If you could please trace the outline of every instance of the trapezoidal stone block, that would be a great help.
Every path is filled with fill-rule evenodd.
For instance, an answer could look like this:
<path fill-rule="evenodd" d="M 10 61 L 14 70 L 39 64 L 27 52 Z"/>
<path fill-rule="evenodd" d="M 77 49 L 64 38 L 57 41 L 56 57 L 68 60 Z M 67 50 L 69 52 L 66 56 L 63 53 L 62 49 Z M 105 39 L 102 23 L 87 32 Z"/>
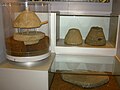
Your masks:
<path fill-rule="evenodd" d="M 83 40 L 82 41 L 82 36 L 80 30 L 75 28 L 71 28 L 71 30 L 70 28 L 66 35 L 64 41 L 65 44 L 72 45 L 78 45 L 82 44 Z"/>
<path fill-rule="evenodd" d="M 91 28 L 85 40 L 85 43 L 90 45 L 99 46 L 105 45 L 106 43 L 105 34 L 104 36 L 103 28 L 99 27 L 91 27 Z"/>

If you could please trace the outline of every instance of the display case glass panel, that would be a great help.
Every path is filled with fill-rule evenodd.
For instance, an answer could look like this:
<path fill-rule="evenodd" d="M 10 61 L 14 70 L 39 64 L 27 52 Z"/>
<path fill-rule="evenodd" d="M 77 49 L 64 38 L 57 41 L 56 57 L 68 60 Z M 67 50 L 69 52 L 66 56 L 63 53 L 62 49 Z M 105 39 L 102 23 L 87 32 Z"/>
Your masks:
<path fill-rule="evenodd" d="M 117 27 L 118 20 L 118 16 L 100 16 L 90 15 L 74 16 L 64 16 L 64 15 L 62 16 L 61 14 L 60 19 L 60 28 L 58 32 L 57 33 L 59 32 L 59 37 L 57 41 L 57 46 L 66 46 L 68 45 L 64 43 L 64 41 L 65 37 L 69 30 L 69 29 L 74 28 L 79 29 L 82 35 L 83 40 L 85 40 L 92 26 L 93 27 L 99 27 L 103 28 L 103 32 L 105 36 L 106 42 L 106 44 L 104 45 L 98 46 L 100 45 L 91 45 L 85 44 L 85 43 L 84 41 L 81 45 L 77 45 L 77 46 L 84 47 L 96 47 L 100 48 L 98 47 L 111 48 L 115 48 L 116 43 Z M 95 36 L 95 34 L 92 35 Z"/>
<path fill-rule="evenodd" d="M 116 43 L 117 43 L 118 29 L 118 22 L 119 16 L 117 15 L 82 15 L 76 15 L 72 14 L 72 15 L 61 14 L 57 16 L 58 18 L 57 24 L 59 24 L 56 30 L 56 52 L 58 52 L 58 54 L 61 54 L 65 52 L 67 54 L 79 54 L 100 55 L 104 55 L 101 50 L 106 51 L 106 53 L 105 55 L 110 55 L 111 56 L 115 55 L 115 50 L 117 46 Z M 80 36 L 78 35 L 77 37 L 77 33 L 74 33 L 78 30 L 81 35 Z M 75 29 L 73 30 L 75 31 L 70 33 L 71 29 Z M 110 54 L 109 52 L 114 52 Z M 60 49 L 64 49 L 63 51 Z M 74 51 L 73 52 L 73 53 L 70 52 Z M 91 50 L 90 52 L 88 51 Z M 99 52 L 101 53 L 96 53 Z M 68 49 L 68 53 L 67 51 Z"/>
<path fill-rule="evenodd" d="M 31 2 L 18 2 L 14 3 L 15 2 L 11 3 L 4 3 L 2 4 L 3 8 L 4 27 L 5 39 L 6 49 L 7 57 L 8 59 L 12 59 L 14 61 L 18 60 L 18 62 L 20 58 L 18 57 L 22 57 L 20 61 L 21 62 L 25 60 L 26 58 L 23 57 L 29 57 L 33 56 L 31 57 L 34 59 L 28 58 L 32 60 L 31 61 L 43 59 L 49 56 L 50 48 L 49 49 L 50 43 L 50 39 L 49 18 L 49 5 L 48 3 L 38 2 L 35 3 Z M 33 57 L 36 56 L 38 57 Z"/>
<path fill-rule="evenodd" d="M 77 90 L 84 90 L 88 89 L 97 90 L 103 89 L 102 90 L 110 89 L 108 90 L 120 90 L 120 73 L 119 69 L 118 69 L 120 65 L 120 61 L 115 58 L 116 57 L 98 56 L 93 56 L 75 55 L 56 55 L 56 56 L 51 68 L 51 72 L 54 73 L 53 81 L 51 85 L 50 90 L 53 90 L 61 88 L 64 90 L 68 89 Z M 56 85 L 57 83 L 57 87 Z"/>

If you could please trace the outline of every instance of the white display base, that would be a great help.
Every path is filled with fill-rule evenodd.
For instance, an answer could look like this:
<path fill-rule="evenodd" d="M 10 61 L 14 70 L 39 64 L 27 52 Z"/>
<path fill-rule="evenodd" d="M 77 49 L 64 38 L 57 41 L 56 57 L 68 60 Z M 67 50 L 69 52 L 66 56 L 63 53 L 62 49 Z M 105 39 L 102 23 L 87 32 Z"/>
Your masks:
<path fill-rule="evenodd" d="M 36 56 L 23 57 L 19 57 L 13 56 L 7 54 L 6 57 L 8 59 L 12 61 L 19 62 L 31 62 L 38 61 L 42 60 L 46 58 L 50 55 L 50 52 L 47 53 L 42 55 Z"/>

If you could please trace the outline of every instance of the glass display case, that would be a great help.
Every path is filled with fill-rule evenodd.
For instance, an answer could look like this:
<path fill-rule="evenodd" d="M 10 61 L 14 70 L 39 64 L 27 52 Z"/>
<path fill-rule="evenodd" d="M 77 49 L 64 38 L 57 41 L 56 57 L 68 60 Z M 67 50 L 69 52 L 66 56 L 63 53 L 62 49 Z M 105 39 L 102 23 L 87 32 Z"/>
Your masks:
<path fill-rule="evenodd" d="M 54 62 L 52 65 L 51 72 L 55 73 L 54 74 L 54 77 L 51 85 L 50 90 L 56 90 L 56 89 L 60 90 L 61 87 L 63 89 L 61 90 L 71 89 L 72 87 L 72 90 L 84 90 L 88 89 L 97 90 L 107 90 L 105 89 L 112 90 L 120 90 L 120 80 L 119 82 L 120 77 L 120 73 L 119 69 L 120 63 L 115 57 L 99 56 L 95 56 L 73 55 L 56 55 Z"/>
<path fill-rule="evenodd" d="M 15 2 L 10 3 L 4 3 L 2 4 L 3 8 L 4 27 L 5 40 L 6 48 L 7 59 L 14 61 L 21 62 L 35 61 L 42 60 L 46 58 L 50 55 L 50 47 L 49 49 L 50 43 L 50 37 L 49 18 L 49 4 L 47 3 L 39 2 L 35 3 L 29 2 Z"/>
<path fill-rule="evenodd" d="M 52 82 L 50 90 L 54 90 L 58 89 L 59 90 L 62 88 L 62 90 L 67 90 L 72 88 L 72 90 L 84 90 L 88 89 L 97 90 L 103 89 L 102 90 L 106 89 L 113 90 L 120 90 L 120 72 L 118 69 L 120 65 L 120 60 L 118 56 L 119 54 L 119 42 L 119 33 L 120 35 L 119 29 L 120 25 L 119 23 L 120 18 L 119 14 L 115 8 L 117 7 L 115 6 L 117 2 L 113 0 L 113 3 L 112 0 L 111 0 L 107 3 L 91 2 L 75 2 L 72 0 L 70 3 L 69 1 L 63 2 L 55 2 L 56 5 L 54 5 L 54 2 L 51 2 L 53 6 L 51 9 L 56 11 L 56 10 L 60 11 L 60 12 L 54 15 L 53 20 L 56 25 L 57 26 L 52 29 L 53 36 L 52 41 L 53 39 L 53 45 L 54 49 L 53 49 L 56 54 L 55 59 L 52 65 L 51 72 L 53 72 L 54 73 L 53 82 Z M 58 6 L 62 3 L 63 7 Z M 116 11 L 113 10 L 115 9 Z"/>
<path fill-rule="evenodd" d="M 27 83 L 33 90 L 37 87 L 37 90 L 84 90 L 88 89 L 95 90 L 120 90 L 120 39 L 120 15 L 118 7 L 120 3 L 117 3 L 117 0 L 29 0 L 29 2 L 5 3 L 2 4 L 3 8 L 2 7 L 3 14 L 4 28 L 6 52 L 6 58 L 16 63 L 19 62 L 28 62 L 39 61 L 46 61 L 46 62 L 32 66 L 29 65 L 24 67 L 18 65 L 14 65 L 6 61 L 6 62 L 1 64 L 0 70 L 4 72 L 7 72 L 1 69 L 4 69 L 10 71 L 4 76 L 10 79 L 3 79 L 4 83 L 9 82 L 10 82 L 11 78 L 9 78 L 9 75 L 13 76 L 22 80 L 21 78 L 25 77 L 22 82 L 16 83 L 13 81 L 14 84 L 11 86 L 7 83 L 7 88 L 19 88 L 17 87 L 13 87 L 20 84 L 25 90 L 29 88 L 24 85 L 23 86 L 23 82 Z M 16 70 L 12 74 L 10 69 Z M 20 75 L 23 75 L 23 77 L 16 77 Z M 34 73 L 34 78 L 31 76 L 28 75 L 33 75 Z M 23 70 L 22 73 L 18 69 Z M 2 73 L 3 76 L 7 73 Z M 40 82 L 36 84 L 37 80 Z M 45 81 L 43 84 L 43 79 Z M 41 89 L 43 87 L 46 89 Z M 51 54 L 54 53 L 54 55 Z"/>
<path fill-rule="evenodd" d="M 82 15 L 66 15 L 62 14 L 60 15 L 59 16 L 59 27 L 56 32 L 56 44 L 55 49 L 56 47 L 56 53 L 61 54 L 72 54 L 95 55 L 112 56 L 116 55 L 115 54 L 117 45 L 116 46 L 117 41 L 117 37 L 118 31 L 119 31 L 117 27 L 118 27 L 118 20 L 119 16 L 117 15 Z M 78 33 L 77 30 L 81 33 L 80 36 L 76 33 Z M 102 52 L 104 51 L 105 53 Z M 75 31 L 72 31 L 73 30 Z"/>

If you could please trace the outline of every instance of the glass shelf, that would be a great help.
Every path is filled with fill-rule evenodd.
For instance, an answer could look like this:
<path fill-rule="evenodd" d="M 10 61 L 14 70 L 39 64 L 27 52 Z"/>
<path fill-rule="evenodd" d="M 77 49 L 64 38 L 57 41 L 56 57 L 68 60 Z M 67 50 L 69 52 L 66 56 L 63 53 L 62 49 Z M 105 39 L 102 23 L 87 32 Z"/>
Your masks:
<path fill-rule="evenodd" d="M 61 73 L 67 74 L 71 74 L 86 75 L 105 75 L 116 76 L 120 76 L 120 72 L 119 69 L 120 65 L 120 61 L 119 60 L 118 61 L 116 57 L 108 56 L 97 56 L 81 55 L 61 55 L 63 54 L 59 55 L 60 54 L 56 55 L 55 59 L 51 67 L 51 71 L 52 73 L 56 73 L 63 74 Z M 95 73 L 91 73 L 90 71 L 94 71 Z M 97 71 L 99 73 L 96 73 Z"/>
<path fill-rule="evenodd" d="M 98 56 L 76 55 L 56 55 L 55 59 L 51 67 L 51 73 L 55 74 L 54 75 L 52 83 L 50 89 L 51 90 L 62 88 L 63 88 L 64 85 L 65 90 L 68 90 L 70 86 L 71 88 L 72 86 L 72 90 L 76 90 L 77 87 L 77 90 L 86 90 L 86 88 L 84 88 L 80 85 L 74 83 L 76 82 L 80 82 L 86 84 L 83 82 L 87 82 L 88 79 L 92 78 L 92 80 L 96 81 L 102 77 L 103 78 L 109 78 L 109 81 L 103 85 L 102 85 L 98 87 L 90 88 L 93 90 L 107 90 L 105 89 L 114 90 L 120 90 L 120 86 L 119 88 L 120 83 L 119 78 L 120 80 L 120 72 L 119 70 L 120 66 L 120 62 L 116 57 Z M 82 82 L 80 79 L 80 77 L 83 80 Z M 97 80 L 93 80 L 96 78 L 97 78 Z M 56 85 L 56 84 L 58 84 L 57 88 Z M 74 82 L 70 83 L 72 81 Z M 98 82 L 93 82 L 96 83 Z M 69 78 L 70 77 L 72 78 Z M 92 84 L 92 81 L 91 82 Z M 75 80 L 75 82 L 74 81 Z"/>
<path fill-rule="evenodd" d="M 91 48 L 114 48 L 114 45 L 111 45 L 113 44 L 108 41 L 107 40 L 106 45 L 102 46 L 92 46 L 84 43 L 84 40 L 83 43 L 81 45 L 77 45 L 76 47 L 85 47 L 88 48 L 86 47 Z M 76 46 L 71 45 L 68 45 L 64 43 L 64 39 L 61 39 L 57 40 L 57 46 L 70 47 L 75 47 Z"/>
<path fill-rule="evenodd" d="M 72 46 L 75 47 L 82 47 L 97 48 L 116 48 L 116 43 L 117 33 L 118 29 L 117 31 L 118 16 L 114 16 L 108 15 L 110 16 L 102 15 L 63 15 L 63 14 L 58 16 L 58 23 L 57 23 L 59 27 L 57 27 L 56 36 L 57 34 L 56 42 L 56 46 L 61 47 L 59 46 L 64 47 L 71 47 L 72 49 Z M 99 26 L 103 28 L 103 32 L 105 35 L 106 40 L 106 44 L 102 46 L 95 46 L 89 45 L 85 43 L 85 40 L 89 32 L 91 27 L 95 27 L 93 26 L 98 26 L 99 28 Z M 70 28 L 76 28 L 80 30 L 82 36 L 83 42 L 81 45 L 72 45 L 68 45 L 64 43 L 65 36 L 66 36 Z"/>

